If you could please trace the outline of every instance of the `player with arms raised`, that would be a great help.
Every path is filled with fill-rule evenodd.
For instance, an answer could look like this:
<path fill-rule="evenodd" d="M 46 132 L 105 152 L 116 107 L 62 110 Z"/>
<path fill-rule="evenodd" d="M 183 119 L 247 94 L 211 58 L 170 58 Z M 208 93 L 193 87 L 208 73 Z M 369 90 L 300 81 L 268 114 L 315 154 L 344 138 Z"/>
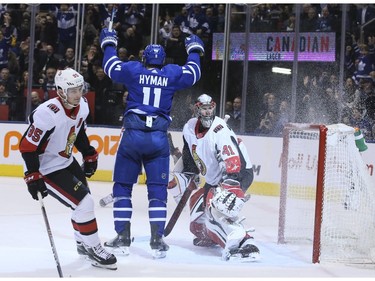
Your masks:
<path fill-rule="evenodd" d="M 98 234 L 98 229 L 94 211 L 94 202 L 89 190 L 86 177 L 90 177 L 96 172 L 98 155 L 94 147 L 90 145 L 86 132 L 86 125 L 85 121 L 89 113 L 88 101 L 82 97 L 84 82 L 83 76 L 70 68 L 56 72 L 55 81 L 58 97 L 49 100 L 38 106 L 29 116 L 29 127 L 21 139 L 19 148 L 26 165 L 25 180 L 32 198 L 38 201 L 38 191 L 44 197 L 49 194 L 66 206 L 73 209 L 71 219 L 77 244 L 77 250 L 79 254 L 87 256 L 91 261 L 92 265 L 110 269 L 117 269 L 115 256 L 107 251 L 102 247 Z M 83 170 L 72 154 L 74 145 L 83 156 Z"/>
<path fill-rule="evenodd" d="M 158 45 L 149 45 L 144 49 L 143 62 L 135 61 L 123 62 L 116 56 L 117 37 L 115 32 L 104 28 L 101 32 L 100 37 L 101 47 L 104 53 L 103 68 L 106 74 L 115 82 L 124 84 L 129 92 L 127 100 L 127 108 L 124 114 L 124 129 L 117 152 L 113 176 L 114 218 L 115 231 L 119 234 L 112 240 L 104 245 L 116 249 L 120 249 L 122 253 L 129 254 L 130 238 L 130 222 L 132 214 L 132 188 L 137 179 L 143 163 L 147 178 L 148 206 L 151 235 L 150 243 L 154 258 L 164 258 L 169 247 L 163 240 L 167 211 L 166 205 L 170 155 L 167 132 L 171 119 L 170 114 L 173 97 L 176 91 L 193 86 L 201 78 L 200 61 L 200 55 L 204 54 L 203 43 L 199 37 L 192 35 L 185 40 L 185 45 L 188 56 L 186 64 L 182 66 L 172 64 L 164 65 L 166 54 L 162 46 Z"/>
<path fill-rule="evenodd" d="M 249 197 L 245 195 L 253 180 L 253 169 L 246 148 L 242 142 L 228 126 L 225 121 L 215 115 L 216 104 L 209 95 L 202 94 L 198 99 L 195 105 L 196 117 L 192 118 L 184 125 L 183 132 L 184 147 L 182 157 L 174 170 L 174 178 L 169 185 L 169 190 L 175 199 L 179 200 L 186 188 L 187 178 L 201 174 L 205 179 L 205 186 L 197 190 L 190 198 L 190 213 L 191 219 L 190 230 L 196 237 L 193 242 L 195 246 L 212 246 L 218 244 L 223 248 L 222 256 L 223 260 L 238 259 L 245 261 L 251 261 L 259 259 L 259 250 L 253 243 L 253 239 L 244 228 L 239 217 L 242 207 Z"/>

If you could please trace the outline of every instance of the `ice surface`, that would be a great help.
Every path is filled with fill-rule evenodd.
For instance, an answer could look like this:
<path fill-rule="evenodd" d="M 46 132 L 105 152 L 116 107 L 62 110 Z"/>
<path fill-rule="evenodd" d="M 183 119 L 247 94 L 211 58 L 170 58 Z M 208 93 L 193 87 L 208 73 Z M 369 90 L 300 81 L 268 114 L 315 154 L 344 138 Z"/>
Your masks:
<path fill-rule="evenodd" d="M 146 186 L 137 184 L 133 193 L 133 215 L 131 232 L 134 237 L 129 256 L 118 256 L 118 270 L 114 271 L 92 267 L 89 262 L 79 257 L 77 253 L 70 220 L 71 211 L 49 195 L 44 201 L 64 277 L 98 278 L 121 277 L 128 279 L 172 277 L 177 278 L 207 277 L 236 278 L 246 278 L 250 279 L 268 277 L 275 278 L 302 277 L 375 277 L 375 267 L 371 265 L 348 265 L 332 263 L 326 264 L 311 264 L 311 245 L 277 245 L 278 212 L 279 202 L 277 197 L 252 195 L 242 211 L 247 218 L 244 223 L 248 228 L 255 227 L 253 235 L 261 253 L 261 260 L 253 263 L 225 262 L 220 259 L 220 248 L 205 248 L 197 247 L 192 244 L 193 237 L 189 230 L 189 214 L 187 206 L 171 234 L 164 241 L 171 246 L 165 259 L 153 260 L 149 244 L 150 233 L 147 212 L 147 203 Z M 58 278 L 58 274 L 39 203 L 32 199 L 22 178 L 0 177 L 0 200 L 0 278 L 15 277 L 39 277 Z M 99 234 L 103 242 L 113 238 L 116 234 L 114 231 L 111 205 L 104 208 L 99 206 L 99 200 L 111 192 L 112 183 L 90 181 L 90 186 L 96 205 L 95 210 L 99 228 Z M 168 219 L 176 205 L 171 196 L 168 204 Z"/>

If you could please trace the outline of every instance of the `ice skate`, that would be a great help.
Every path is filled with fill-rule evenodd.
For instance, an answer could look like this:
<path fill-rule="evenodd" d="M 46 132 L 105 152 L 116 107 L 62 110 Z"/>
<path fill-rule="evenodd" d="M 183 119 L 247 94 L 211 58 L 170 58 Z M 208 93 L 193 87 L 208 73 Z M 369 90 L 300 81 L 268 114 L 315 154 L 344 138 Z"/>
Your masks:
<path fill-rule="evenodd" d="M 88 256 L 88 253 L 82 242 L 76 241 L 77 248 L 77 252 L 80 256 L 84 257 Z"/>
<path fill-rule="evenodd" d="M 152 224 L 151 227 L 151 235 L 150 244 L 152 251 L 153 249 L 153 254 L 152 254 L 154 259 L 157 259 L 166 257 L 166 251 L 170 250 L 169 249 L 169 246 L 164 242 L 162 237 L 157 234 L 158 226 Z"/>
<path fill-rule="evenodd" d="M 256 261 L 260 259 L 260 252 L 257 246 L 256 246 L 251 243 L 253 239 L 252 237 L 247 237 L 240 243 L 240 247 L 236 247 L 234 248 L 232 247 L 228 249 L 224 249 L 222 256 L 222 259 L 228 261 L 234 261 L 234 260 L 242 262 L 251 262 Z"/>
<path fill-rule="evenodd" d="M 90 259 L 92 265 L 96 267 L 109 269 L 112 270 L 117 270 L 117 266 L 116 264 L 117 260 L 115 256 L 104 249 L 101 244 L 96 245 L 98 246 L 92 247 L 88 247 L 86 246 L 85 248 L 88 254 L 88 258 Z"/>
<path fill-rule="evenodd" d="M 130 223 L 125 226 L 125 230 L 118 234 L 116 237 L 109 241 L 104 243 L 104 246 L 112 248 L 115 253 L 120 253 L 127 256 L 130 252 L 129 251 L 129 247 L 131 243 L 130 232 Z"/>
<path fill-rule="evenodd" d="M 104 207 L 109 204 L 113 202 L 114 200 L 112 193 L 100 199 L 99 203 L 101 207 Z"/>

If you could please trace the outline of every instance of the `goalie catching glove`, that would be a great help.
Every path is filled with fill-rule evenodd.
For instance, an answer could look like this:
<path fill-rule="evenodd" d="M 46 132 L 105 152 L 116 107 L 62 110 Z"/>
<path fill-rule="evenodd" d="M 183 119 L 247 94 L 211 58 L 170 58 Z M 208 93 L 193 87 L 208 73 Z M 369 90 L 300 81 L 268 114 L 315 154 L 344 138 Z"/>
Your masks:
<path fill-rule="evenodd" d="M 39 172 L 35 172 L 31 173 L 26 171 L 24 179 L 28 187 L 28 190 L 31 195 L 33 199 L 38 200 L 38 192 L 40 192 L 42 196 L 42 198 L 46 197 L 48 194 L 47 188 L 43 179 L 43 177 Z"/>
<path fill-rule="evenodd" d="M 212 198 L 210 201 L 211 206 L 224 215 L 229 218 L 233 218 L 237 217 L 243 206 L 246 200 L 244 192 L 241 190 L 239 182 L 231 179 L 227 179 L 222 182 L 221 186 L 216 187 Z"/>
<path fill-rule="evenodd" d="M 205 52 L 204 48 L 204 44 L 203 42 L 198 36 L 194 35 L 191 35 L 185 39 L 185 47 L 188 55 L 193 52 L 197 53 L 201 56 L 203 56 Z"/>
<path fill-rule="evenodd" d="M 109 31 L 108 28 L 104 28 L 101 30 L 100 37 L 100 44 L 102 51 L 104 51 L 106 47 L 111 45 L 116 48 L 117 46 L 117 36 L 116 31 Z"/>

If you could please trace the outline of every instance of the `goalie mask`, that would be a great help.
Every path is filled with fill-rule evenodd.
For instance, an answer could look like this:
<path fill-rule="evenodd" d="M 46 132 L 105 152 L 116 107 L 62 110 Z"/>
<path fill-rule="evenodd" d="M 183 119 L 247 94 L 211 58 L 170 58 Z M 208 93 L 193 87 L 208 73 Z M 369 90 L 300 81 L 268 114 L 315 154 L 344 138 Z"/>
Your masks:
<path fill-rule="evenodd" d="M 205 94 L 201 94 L 198 98 L 195 104 L 195 111 L 196 115 L 200 120 L 204 128 L 210 128 L 212 124 L 215 117 L 216 104 L 209 95 Z"/>
<path fill-rule="evenodd" d="M 55 83 L 57 91 L 58 96 L 62 99 L 63 103 L 71 107 L 76 107 L 79 105 L 83 92 L 84 84 L 84 80 L 83 76 L 76 71 L 71 68 L 68 68 L 63 70 L 58 70 L 55 76 Z"/>

